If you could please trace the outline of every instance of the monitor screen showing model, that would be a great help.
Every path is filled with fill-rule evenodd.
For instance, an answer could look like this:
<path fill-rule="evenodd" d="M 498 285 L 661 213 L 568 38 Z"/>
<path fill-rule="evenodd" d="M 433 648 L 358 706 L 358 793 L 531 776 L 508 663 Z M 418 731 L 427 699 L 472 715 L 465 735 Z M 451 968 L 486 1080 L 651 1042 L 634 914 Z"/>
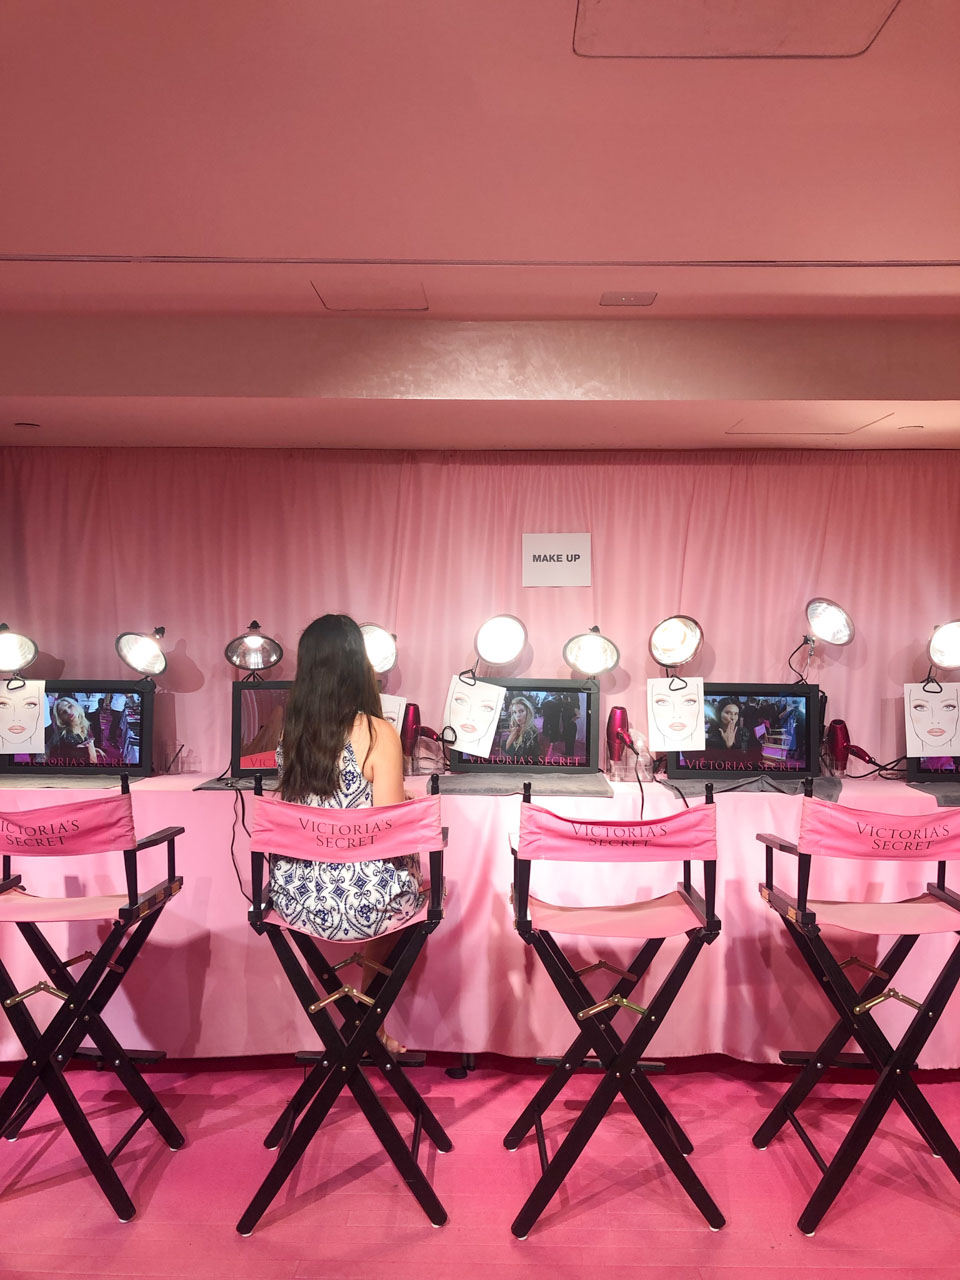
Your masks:
<path fill-rule="evenodd" d="M 43 751 L 39 753 L 9 753 L 0 755 L 0 771 L 7 773 L 113 773 L 148 774 L 151 769 L 151 737 L 154 687 L 147 682 L 117 681 L 47 681 L 36 714 L 43 716 Z"/>
<path fill-rule="evenodd" d="M 488 759 L 450 750 L 452 771 L 498 771 L 526 770 L 577 772 L 596 772 L 599 767 L 599 694 L 596 686 L 588 681 L 538 679 L 499 679 L 484 676 L 486 682 L 505 686 L 506 692 Z"/>
<path fill-rule="evenodd" d="M 667 754 L 668 778 L 703 778 L 755 773 L 819 775 L 820 711 L 818 686 L 802 684 L 777 685 L 732 683 L 709 683 L 704 685 L 705 748 Z"/>

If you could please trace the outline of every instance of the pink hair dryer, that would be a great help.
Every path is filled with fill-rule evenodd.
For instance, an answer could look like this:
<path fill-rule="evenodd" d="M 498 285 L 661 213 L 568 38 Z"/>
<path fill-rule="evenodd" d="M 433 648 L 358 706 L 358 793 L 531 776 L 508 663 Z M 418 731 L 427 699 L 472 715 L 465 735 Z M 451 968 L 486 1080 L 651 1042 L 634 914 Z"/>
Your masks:
<path fill-rule="evenodd" d="M 420 732 L 421 727 L 419 706 L 409 702 L 404 709 L 400 729 L 400 734 L 403 756 L 412 757 Z"/>
<path fill-rule="evenodd" d="M 836 775 L 843 775 L 846 770 L 851 744 L 848 728 L 842 719 L 833 719 L 827 728 L 826 739 L 827 754 L 832 768 Z"/>
<path fill-rule="evenodd" d="M 439 742 L 441 737 L 435 730 L 421 724 L 418 704 L 408 703 L 403 714 L 400 730 L 401 745 L 404 758 L 404 771 L 409 775 L 419 772 L 418 745 L 420 738 L 426 738 Z"/>
<path fill-rule="evenodd" d="M 616 705 L 609 711 L 606 729 L 607 753 L 607 775 L 615 781 L 624 781 L 628 776 L 627 759 L 627 751 L 632 750 L 639 759 L 639 754 L 629 731 L 629 723 L 626 709 Z"/>
<path fill-rule="evenodd" d="M 608 756 L 610 762 L 619 764 L 623 759 L 626 748 L 635 749 L 629 730 L 629 723 L 626 709 L 616 705 L 609 712 L 606 729 Z"/>

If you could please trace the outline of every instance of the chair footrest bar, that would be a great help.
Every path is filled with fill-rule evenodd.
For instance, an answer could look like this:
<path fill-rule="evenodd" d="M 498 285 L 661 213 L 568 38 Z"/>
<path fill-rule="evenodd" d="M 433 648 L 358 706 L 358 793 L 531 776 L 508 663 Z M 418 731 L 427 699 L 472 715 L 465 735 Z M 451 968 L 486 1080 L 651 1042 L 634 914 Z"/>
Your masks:
<path fill-rule="evenodd" d="M 835 1055 L 827 1066 L 850 1069 L 870 1069 L 875 1070 L 875 1066 L 867 1056 L 861 1053 L 846 1052 Z M 780 1062 L 789 1066 L 805 1066 L 811 1062 L 818 1060 L 816 1053 L 808 1051 L 794 1051 L 784 1050 L 779 1053 Z M 918 1069 L 915 1062 L 909 1069 L 912 1071 Z"/>
<path fill-rule="evenodd" d="M 534 1127 L 542 1173 L 546 1171 L 549 1163 L 546 1147 L 541 1115 L 537 1112 L 534 1118 Z"/>
<path fill-rule="evenodd" d="M 161 1062 L 166 1059 L 166 1050 L 123 1050 L 130 1063 L 147 1065 Z M 98 1048 L 85 1046 L 77 1049 L 73 1054 L 73 1058 L 94 1064 L 97 1070 L 102 1070 L 112 1064 Z"/>
<path fill-rule="evenodd" d="M 809 1135 L 797 1118 L 794 1112 L 790 1110 L 786 1110 L 787 1119 L 798 1135 L 820 1170 L 825 1174 L 828 1167 Z"/>
<path fill-rule="evenodd" d="M 107 1155 L 107 1159 L 112 1163 L 133 1137 L 145 1123 L 149 1117 L 149 1111 L 143 1111 L 132 1124 Z"/>
<path fill-rule="evenodd" d="M 400 1054 L 393 1055 L 394 1061 L 402 1067 L 421 1067 L 426 1065 L 426 1053 L 422 1051 L 407 1051 Z M 323 1050 L 303 1050 L 295 1052 L 295 1061 L 299 1063 L 312 1063 L 329 1059 L 327 1052 Z M 365 1056 L 360 1059 L 360 1066 L 371 1066 L 375 1064 L 369 1056 Z"/>
<path fill-rule="evenodd" d="M 638 1061 L 636 1066 L 645 1073 L 652 1074 L 665 1072 L 666 1068 L 665 1063 L 654 1061 Z M 565 1060 L 561 1057 L 541 1056 L 536 1056 L 534 1060 L 536 1065 L 554 1067 L 558 1066 Z M 577 1070 L 586 1068 L 596 1070 L 602 1070 L 602 1064 L 598 1059 L 592 1056 L 588 1056 Z"/>

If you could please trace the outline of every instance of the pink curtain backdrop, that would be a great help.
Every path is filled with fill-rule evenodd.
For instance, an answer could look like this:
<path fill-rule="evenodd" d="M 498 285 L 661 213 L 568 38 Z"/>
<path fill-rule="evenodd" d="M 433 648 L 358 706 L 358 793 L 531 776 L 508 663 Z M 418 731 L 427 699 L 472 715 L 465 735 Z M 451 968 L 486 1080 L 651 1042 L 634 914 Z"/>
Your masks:
<path fill-rule="evenodd" d="M 811 673 L 829 692 L 828 716 L 845 718 L 855 741 L 883 760 L 903 751 L 901 684 L 923 678 L 925 645 L 932 625 L 960 615 L 960 528 L 955 515 L 960 468 L 957 453 L 383 453 L 268 450 L 43 449 L 4 450 L 0 515 L 2 620 L 34 636 L 43 651 L 35 675 L 116 678 L 128 674 L 113 652 L 117 631 L 165 625 L 170 667 L 159 683 L 157 735 L 161 764 L 183 743 L 180 766 L 214 775 L 228 764 L 231 671 L 222 647 L 255 617 L 288 651 L 275 676 L 292 677 L 298 632 L 317 613 L 342 610 L 397 632 L 401 657 L 385 688 L 420 704 L 423 722 L 437 726 L 451 674 L 472 663 L 474 631 L 491 612 L 514 611 L 528 624 L 530 646 L 510 674 L 565 675 L 560 646 L 574 633 L 596 623 L 620 645 L 623 665 L 603 682 L 604 705 L 624 704 L 635 726 L 645 727 L 645 680 L 657 672 L 646 651 L 649 631 L 664 616 L 680 609 L 700 619 L 707 639 L 692 671 L 709 679 L 781 681 L 790 677 L 785 658 L 804 634 L 804 602 L 817 593 L 837 599 L 854 615 L 858 634 L 849 649 L 820 648 Z M 524 531 L 590 531 L 593 536 L 593 587 L 523 589 L 519 546 Z"/>

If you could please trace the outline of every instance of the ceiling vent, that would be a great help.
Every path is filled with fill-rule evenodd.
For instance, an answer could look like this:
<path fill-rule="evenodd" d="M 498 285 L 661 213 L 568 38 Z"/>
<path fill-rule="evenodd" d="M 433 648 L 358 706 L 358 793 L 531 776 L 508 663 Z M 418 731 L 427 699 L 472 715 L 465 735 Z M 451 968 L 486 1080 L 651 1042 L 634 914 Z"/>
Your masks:
<path fill-rule="evenodd" d="M 647 307 L 652 305 L 658 296 L 657 291 L 635 292 L 605 291 L 600 298 L 600 305 L 607 307 Z"/>

